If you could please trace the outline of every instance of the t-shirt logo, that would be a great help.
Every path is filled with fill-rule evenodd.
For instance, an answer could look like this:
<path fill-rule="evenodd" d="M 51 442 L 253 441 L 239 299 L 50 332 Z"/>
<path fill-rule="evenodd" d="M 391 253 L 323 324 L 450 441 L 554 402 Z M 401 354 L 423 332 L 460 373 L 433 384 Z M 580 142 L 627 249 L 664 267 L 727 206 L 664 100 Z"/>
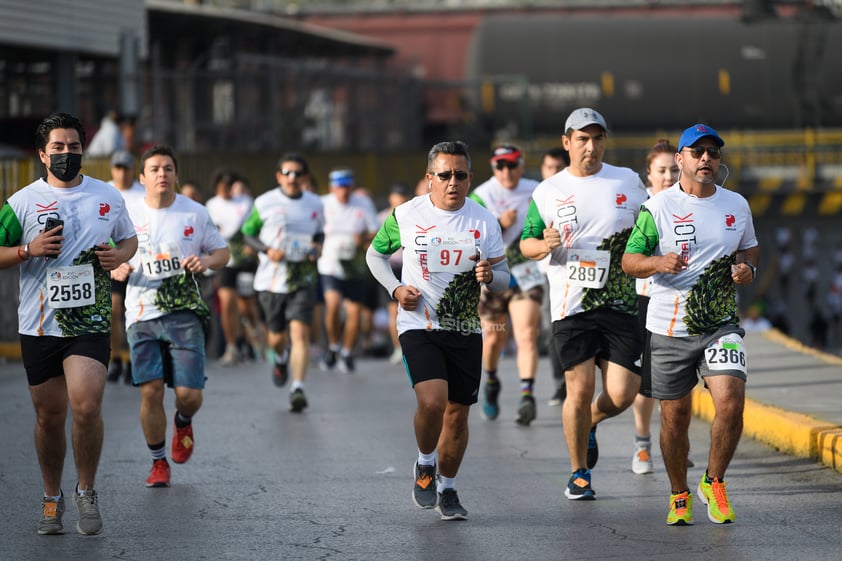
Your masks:
<path fill-rule="evenodd" d="M 726 213 L 725 218 L 726 227 L 732 227 L 735 223 L 735 216 L 732 214 L 727 214 Z"/>
<path fill-rule="evenodd" d="M 184 227 L 184 238 L 188 239 L 192 239 L 191 238 L 194 233 L 194 229 L 192 225 L 188 225 Z"/>
<path fill-rule="evenodd" d="M 103 217 L 110 212 L 111 208 L 109 204 L 107 203 L 100 203 L 99 206 L 99 217 Z"/>
<path fill-rule="evenodd" d="M 616 196 L 616 205 L 619 206 L 623 205 L 627 200 L 627 196 L 623 193 L 618 193 Z"/>

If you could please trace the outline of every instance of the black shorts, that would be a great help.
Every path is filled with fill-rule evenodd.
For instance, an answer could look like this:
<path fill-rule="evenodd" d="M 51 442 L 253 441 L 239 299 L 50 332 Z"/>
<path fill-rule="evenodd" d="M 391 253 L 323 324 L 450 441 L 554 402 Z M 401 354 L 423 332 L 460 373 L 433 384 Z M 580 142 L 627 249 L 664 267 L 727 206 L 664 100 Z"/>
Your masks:
<path fill-rule="evenodd" d="M 409 330 L 399 336 L 405 366 L 412 385 L 432 379 L 442 379 L 448 381 L 448 400 L 468 406 L 476 403 L 481 379 L 482 361 L 482 335 L 475 333 L 464 335 L 447 331 Z"/>
<path fill-rule="evenodd" d="M 636 374 L 640 375 L 640 365 L 643 343 L 637 316 L 611 310 L 598 309 L 580 313 L 564 319 L 553 322 L 552 329 L 555 346 L 559 353 L 561 363 L 565 371 L 591 358 L 604 359 L 617 364 Z"/>
<path fill-rule="evenodd" d="M 116 294 L 121 295 L 124 301 L 125 299 L 128 281 L 119 281 L 111 278 L 111 290 L 112 294 Z"/>
<path fill-rule="evenodd" d="M 264 322 L 272 333 L 283 333 L 286 329 L 289 321 L 295 320 L 310 325 L 312 322 L 315 303 L 315 287 L 306 287 L 287 294 L 275 293 L 264 291 L 258 292 L 257 298 Z"/>
<path fill-rule="evenodd" d="M 365 296 L 366 284 L 364 279 L 357 279 L 349 280 L 327 275 L 320 275 L 323 292 L 336 291 L 340 293 L 343 299 L 349 300 L 356 303 L 363 303 Z"/>
<path fill-rule="evenodd" d="M 73 337 L 65 337 L 20 335 L 22 361 L 27 374 L 29 386 L 37 386 L 52 378 L 64 375 L 63 360 L 72 355 L 88 357 L 97 360 L 107 367 L 110 359 L 111 349 L 109 332 L 102 334 L 90 334 Z"/>

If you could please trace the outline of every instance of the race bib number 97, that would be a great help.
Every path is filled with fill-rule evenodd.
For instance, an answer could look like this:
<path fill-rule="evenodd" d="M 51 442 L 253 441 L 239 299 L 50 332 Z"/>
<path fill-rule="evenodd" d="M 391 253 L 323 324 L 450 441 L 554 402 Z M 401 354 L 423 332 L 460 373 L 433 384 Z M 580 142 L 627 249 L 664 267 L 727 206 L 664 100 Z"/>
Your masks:
<path fill-rule="evenodd" d="M 477 254 L 475 244 L 474 236 L 471 232 L 443 233 L 432 235 L 428 238 L 428 271 L 433 272 L 445 272 L 458 273 L 470 270 L 475 266 L 476 261 L 470 258 Z"/>
<path fill-rule="evenodd" d="M 709 345 L 705 350 L 705 360 L 709 370 L 714 371 L 739 371 L 745 374 L 747 370 L 745 345 L 742 337 L 737 334 L 728 334 L 718 339 Z"/>
<path fill-rule="evenodd" d="M 92 264 L 83 265 L 49 268 L 47 272 L 47 280 L 48 302 L 49 306 L 54 309 L 79 307 L 93 305 L 95 301 L 95 280 Z"/>

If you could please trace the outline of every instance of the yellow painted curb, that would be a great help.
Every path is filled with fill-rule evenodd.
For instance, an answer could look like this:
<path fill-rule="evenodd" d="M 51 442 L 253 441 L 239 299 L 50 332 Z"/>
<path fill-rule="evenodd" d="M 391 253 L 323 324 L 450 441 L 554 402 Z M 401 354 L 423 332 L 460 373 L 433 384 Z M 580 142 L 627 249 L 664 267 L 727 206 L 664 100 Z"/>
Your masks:
<path fill-rule="evenodd" d="M 0 342 L 0 357 L 12 360 L 20 360 L 21 358 L 20 346 L 19 342 Z"/>

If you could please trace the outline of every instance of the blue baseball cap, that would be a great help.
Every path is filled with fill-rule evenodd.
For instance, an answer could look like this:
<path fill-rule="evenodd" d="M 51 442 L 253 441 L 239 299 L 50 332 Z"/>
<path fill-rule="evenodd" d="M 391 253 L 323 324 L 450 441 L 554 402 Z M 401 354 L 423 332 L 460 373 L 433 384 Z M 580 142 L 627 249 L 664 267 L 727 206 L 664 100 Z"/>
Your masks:
<path fill-rule="evenodd" d="M 720 147 L 724 146 L 724 141 L 713 128 L 703 124 L 695 124 L 684 131 L 681 136 L 679 141 L 678 150 L 680 151 L 685 148 L 693 146 L 699 139 L 706 137 L 711 137 L 718 145 Z"/>
<path fill-rule="evenodd" d="M 338 169 L 329 173 L 329 182 L 331 186 L 350 187 L 354 185 L 354 174 L 352 170 L 348 169 Z"/>

